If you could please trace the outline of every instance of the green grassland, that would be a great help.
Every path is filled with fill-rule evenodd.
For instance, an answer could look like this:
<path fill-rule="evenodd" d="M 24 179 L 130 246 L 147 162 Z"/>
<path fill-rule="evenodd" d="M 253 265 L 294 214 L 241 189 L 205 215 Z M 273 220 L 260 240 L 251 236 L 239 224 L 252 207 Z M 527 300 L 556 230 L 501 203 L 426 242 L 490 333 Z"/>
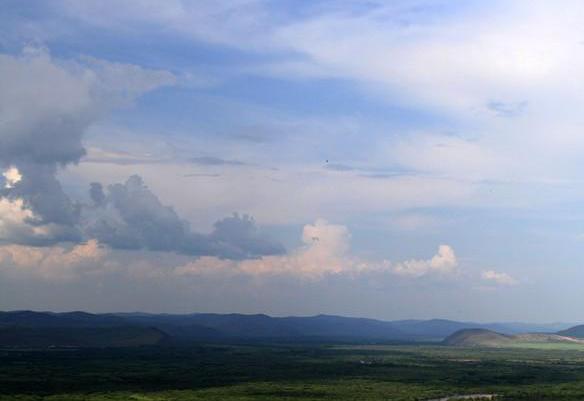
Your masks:
<path fill-rule="evenodd" d="M 495 393 L 508 400 L 584 400 L 584 349 L 547 348 L 558 344 L 537 344 L 539 349 L 498 348 L 494 349 L 464 348 L 423 345 L 214 345 L 183 347 L 147 347 L 141 348 L 26 351 L 22 350 L 0 350 L 0 401 L 23 400 L 254 400 L 423 400 L 456 394 Z"/>
<path fill-rule="evenodd" d="M 547 343 L 543 342 L 520 342 L 516 343 L 513 343 L 506 345 L 506 348 L 529 349 L 552 350 L 565 350 L 584 351 L 584 345 L 577 343 L 557 343 L 551 342 Z"/>

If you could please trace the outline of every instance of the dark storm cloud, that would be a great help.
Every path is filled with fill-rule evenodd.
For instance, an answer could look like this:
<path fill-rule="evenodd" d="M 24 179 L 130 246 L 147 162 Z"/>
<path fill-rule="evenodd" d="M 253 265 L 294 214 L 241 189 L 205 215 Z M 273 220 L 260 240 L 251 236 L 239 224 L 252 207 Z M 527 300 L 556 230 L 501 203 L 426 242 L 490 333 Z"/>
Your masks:
<path fill-rule="evenodd" d="M 90 186 L 89 194 L 92 201 L 95 206 L 100 207 L 104 205 L 106 201 L 105 193 L 104 193 L 102 184 L 100 183 L 91 183 Z"/>
<path fill-rule="evenodd" d="M 247 215 L 240 215 L 236 213 L 233 216 L 224 218 L 218 221 L 214 225 L 214 231 L 207 237 L 212 241 L 214 249 L 219 252 L 215 256 L 239 259 L 267 255 L 283 254 L 285 250 L 282 245 L 268 239 L 260 233 L 253 218 Z"/>
<path fill-rule="evenodd" d="M 22 201 L 24 207 L 34 215 L 28 217 L 24 223 L 29 225 L 31 230 L 14 229 L 4 233 L 2 240 L 28 244 L 48 244 L 66 240 L 81 240 L 81 235 L 77 227 L 79 214 L 78 208 L 65 194 L 56 178 L 58 168 L 78 161 L 85 153 L 82 143 L 83 132 L 99 113 L 99 107 L 92 101 L 90 80 L 81 74 L 72 73 L 53 62 L 45 51 L 27 49 L 20 58 L 0 54 L 0 76 L 4 77 L 0 97 L 0 169 L 16 168 L 22 177 L 16 185 L 1 191 L 0 196 L 11 202 Z M 23 237 L 23 231 L 31 234 Z"/>
<path fill-rule="evenodd" d="M 77 224 L 79 217 L 79 206 L 74 203 L 63 191 L 59 182 L 55 177 L 56 172 L 54 166 L 33 164 L 22 164 L 18 166 L 22 177 L 21 181 L 10 191 L 10 197 L 15 198 L 21 198 L 25 200 L 25 205 L 35 212 L 35 216 L 31 221 L 40 225 L 53 223 L 61 225 L 72 226 Z"/>
<path fill-rule="evenodd" d="M 147 70 L 137 66 L 107 62 L 87 57 L 73 62 L 57 62 L 43 49 L 26 49 L 21 56 L 0 55 L 0 75 L 3 79 L 0 95 L 0 172 L 13 171 L 18 177 L 0 187 L 0 242 L 42 246 L 63 242 L 79 242 L 91 239 L 118 249 L 145 249 L 155 251 L 168 251 L 195 256 L 206 255 L 237 259 L 282 253 L 284 248 L 262 237 L 251 217 L 234 215 L 216 223 L 214 231 L 209 234 L 199 234 L 192 231 L 186 221 L 180 218 L 172 208 L 163 205 L 138 176 L 132 176 L 123 184 L 109 185 L 106 190 L 99 182 L 92 184 L 89 193 L 92 205 L 83 205 L 70 199 L 64 192 L 57 178 L 59 168 L 78 162 L 86 153 L 82 140 L 87 128 L 113 107 L 128 105 L 143 93 L 175 82 L 173 75 L 164 71 Z M 243 162 L 212 157 L 199 157 L 191 160 L 195 164 L 240 166 Z"/>
<path fill-rule="evenodd" d="M 87 210 L 88 222 L 85 231 L 88 237 L 95 238 L 102 243 L 118 249 L 146 249 L 154 251 L 168 251 L 198 256 L 215 256 L 223 258 L 240 259 L 284 253 L 284 249 L 278 244 L 262 236 L 257 228 L 253 219 L 245 215 L 241 216 L 237 214 L 218 221 L 210 234 L 201 234 L 193 232 L 186 221 L 180 218 L 173 208 L 163 205 L 156 196 L 145 185 L 141 177 L 134 175 L 123 184 L 110 185 L 105 192 L 99 183 L 92 184 L 90 193 L 96 207 Z"/>
<path fill-rule="evenodd" d="M 87 128 L 112 107 L 130 102 L 132 98 L 159 86 L 172 84 L 174 77 L 167 72 L 146 70 L 133 66 L 89 60 L 64 63 L 52 59 L 46 50 L 26 48 L 20 56 L 0 55 L 0 75 L 3 79 L 0 95 L 0 170 L 16 169 L 21 177 L 14 185 L 6 186 L 0 193 L 0 199 L 13 208 L 17 204 L 27 211 L 27 216 L 21 222 L 25 229 L 12 223 L 11 230 L 3 230 L 0 241 L 34 245 L 49 244 L 64 241 L 78 241 L 83 239 L 79 227 L 80 207 L 64 193 L 56 175 L 60 168 L 79 161 L 86 152 L 81 141 Z M 0 223 L 11 216 L 0 214 Z"/>

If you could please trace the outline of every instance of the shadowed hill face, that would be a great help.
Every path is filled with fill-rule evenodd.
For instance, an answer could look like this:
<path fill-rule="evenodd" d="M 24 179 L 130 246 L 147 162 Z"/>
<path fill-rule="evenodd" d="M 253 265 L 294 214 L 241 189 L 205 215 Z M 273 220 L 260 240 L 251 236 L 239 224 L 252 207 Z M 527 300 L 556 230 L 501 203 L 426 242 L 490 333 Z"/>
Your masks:
<path fill-rule="evenodd" d="M 513 337 L 509 336 L 485 329 L 463 329 L 447 337 L 443 342 L 444 345 L 456 346 L 479 347 L 492 347 L 508 345 L 513 342 Z"/>
<path fill-rule="evenodd" d="M 125 318 L 132 322 L 158 327 L 171 334 L 176 333 L 180 335 L 188 333 L 184 329 L 188 327 L 204 327 L 208 329 L 210 334 L 215 333 L 214 338 L 305 338 L 309 337 L 328 338 L 394 340 L 406 340 L 414 337 L 395 328 L 391 322 L 385 322 L 372 319 L 349 318 L 343 317 L 322 315 L 310 317 L 289 317 L 277 318 L 264 315 L 222 314 L 208 314 L 177 315 L 153 315 L 125 316 Z"/>
<path fill-rule="evenodd" d="M 565 330 L 560 331 L 556 334 L 563 336 L 566 336 L 578 338 L 584 338 L 584 325 L 578 325 Z"/>
<path fill-rule="evenodd" d="M 125 347 L 149 345 L 158 345 L 168 341 L 169 337 L 166 333 L 156 328 L 137 325 L 115 315 L 98 315 L 82 312 L 57 313 L 24 311 L 0 312 L 0 346 L 17 347 L 48 347 L 52 346 L 65 347 Z"/>
<path fill-rule="evenodd" d="M 272 317 L 265 315 L 225 314 L 200 313 L 184 315 L 130 314 L 118 314 L 130 321 L 158 327 L 169 333 L 174 332 L 177 328 L 181 328 L 197 326 L 215 330 L 218 335 L 225 337 L 269 338 L 297 338 L 308 337 L 356 339 L 394 340 L 407 341 L 439 341 L 461 329 L 481 328 L 493 330 L 508 335 L 520 332 L 541 331 L 549 331 L 543 326 L 524 324 L 524 330 L 520 331 L 511 324 L 500 323 L 488 324 L 481 324 L 469 322 L 460 322 L 440 319 L 422 320 L 383 321 L 374 319 L 323 315 L 304 317 Z"/>
<path fill-rule="evenodd" d="M 432 320 L 427 320 L 415 321 L 417 320 L 391 322 L 395 325 L 394 326 L 399 328 L 403 332 L 423 338 L 438 340 L 446 337 L 459 330 L 473 328 L 477 325 L 473 323 L 460 322 L 441 319 L 430 319 Z"/>
<path fill-rule="evenodd" d="M 122 318 L 114 315 L 105 314 L 99 315 L 82 312 L 52 313 L 48 312 L 15 311 L 13 312 L 0 312 L 0 327 L 5 326 L 36 327 L 103 327 L 120 326 L 128 323 Z"/>
<path fill-rule="evenodd" d="M 73 328 L 61 327 L 14 327 L 0 327 L 0 345 L 10 347 L 24 347 L 41 348 L 54 346 L 59 347 L 96 347 L 100 348 L 107 347 L 129 347 L 151 345 L 160 345 L 168 341 L 168 337 L 163 331 L 153 328 L 125 326 L 115 327 L 77 327 Z"/>

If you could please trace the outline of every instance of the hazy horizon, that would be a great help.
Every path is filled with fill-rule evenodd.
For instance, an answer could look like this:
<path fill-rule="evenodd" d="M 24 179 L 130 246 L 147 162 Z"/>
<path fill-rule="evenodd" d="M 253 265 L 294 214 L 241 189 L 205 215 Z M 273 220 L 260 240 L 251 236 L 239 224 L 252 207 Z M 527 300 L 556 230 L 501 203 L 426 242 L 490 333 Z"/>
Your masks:
<path fill-rule="evenodd" d="M 450 321 L 464 323 L 491 324 L 502 324 L 535 325 L 549 326 L 558 325 L 569 327 L 576 326 L 584 323 L 573 321 L 494 321 L 468 320 L 456 320 L 438 317 L 419 319 L 387 319 L 372 317 L 352 315 L 345 315 L 320 313 L 308 315 L 268 314 L 260 312 L 252 313 L 226 312 L 201 311 L 179 312 L 172 313 L 160 312 L 136 311 L 114 311 L 92 312 L 84 310 L 74 310 L 76 309 L 64 310 L 19 309 L 13 310 L 0 310 L 0 313 L 12 313 L 29 312 L 55 314 L 80 313 L 86 313 L 96 315 L 166 315 L 183 316 L 203 314 L 218 315 L 267 316 L 273 318 L 309 318 L 321 316 L 327 316 L 344 318 L 377 320 L 387 322 L 424 321 L 430 321 L 434 320 L 443 321 Z"/>
<path fill-rule="evenodd" d="M 392 1 L 180 1 L 7 1 L 0 12 L 0 310 L 59 310 L 112 311 L 259 313 L 278 316 L 327 314 L 388 320 L 437 318 L 483 322 L 583 322 L 584 242 L 584 91 L 579 87 L 584 75 L 584 4 L 580 2 L 499 1 L 454 3 L 437 0 Z"/>

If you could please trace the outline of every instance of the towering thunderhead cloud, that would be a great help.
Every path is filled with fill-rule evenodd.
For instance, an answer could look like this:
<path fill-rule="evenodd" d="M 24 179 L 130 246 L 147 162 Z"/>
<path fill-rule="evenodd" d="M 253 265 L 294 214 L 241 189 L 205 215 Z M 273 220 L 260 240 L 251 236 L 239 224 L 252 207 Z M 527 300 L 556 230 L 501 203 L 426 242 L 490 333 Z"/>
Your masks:
<path fill-rule="evenodd" d="M 3 84 L 0 93 L 0 166 L 4 171 L 5 182 L 0 201 L 0 236 L 6 241 L 37 245 L 66 240 L 76 240 L 82 238 L 77 226 L 79 210 L 64 193 L 55 177 L 58 167 L 77 162 L 85 153 L 80 139 L 87 125 L 97 117 L 99 106 L 92 89 L 98 80 L 86 70 L 73 71 L 53 62 L 46 52 L 29 50 L 19 57 L 0 55 L 0 76 Z"/>
<path fill-rule="evenodd" d="M 0 242 L 40 246 L 66 241 L 75 242 L 94 238 L 114 248 L 171 251 L 195 255 L 212 255 L 231 258 L 243 258 L 283 252 L 282 247 L 264 239 L 259 235 L 252 219 L 235 215 L 217 223 L 215 231 L 208 235 L 194 233 L 172 208 L 164 207 L 138 176 L 131 177 L 125 184 L 112 185 L 105 192 L 100 184 L 93 184 L 89 192 L 94 205 L 88 206 L 71 200 L 64 192 L 56 176 L 59 168 L 79 161 L 86 152 L 81 141 L 85 130 L 111 108 L 127 103 L 144 93 L 161 86 L 175 83 L 175 77 L 168 72 L 147 70 L 136 66 L 110 63 L 90 58 L 69 62 L 60 62 L 52 59 L 46 51 L 35 49 L 26 49 L 21 56 L 0 55 L 0 168 L 3 172 L 0 190 Z"/>

